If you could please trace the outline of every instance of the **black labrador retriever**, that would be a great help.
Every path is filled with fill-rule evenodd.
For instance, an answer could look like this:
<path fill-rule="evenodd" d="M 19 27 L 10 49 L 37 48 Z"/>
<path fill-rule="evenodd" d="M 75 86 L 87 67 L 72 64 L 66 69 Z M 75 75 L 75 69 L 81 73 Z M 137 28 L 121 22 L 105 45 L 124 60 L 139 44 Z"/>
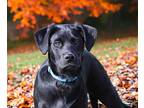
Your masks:
<path fill-rule="evenodd" d="M 35 81 L 34 92 L 34 102 L 35 108 L 88 108 L 88 99 L 87 94 L 89 94 L 90 100 L 93 108 L 98 108 L 98 100 L 105 104 L 108 108 L 129 108 L 124 104 L 123 104 L 111 82 L 105 71 L 103 67 L 97 59 L 89 52 L 94 44 L 96 37 L 97 33 L 96 29 L 92 27 L 87 25 L 73 24 L 66 24 L 56 25 L 54 24 L 47 27 L 41 29 L 35 33 L 35 37 L 36 43 L 41 52 L 45 55 L 48 51 L 48 59 L 42 64 Z"/>

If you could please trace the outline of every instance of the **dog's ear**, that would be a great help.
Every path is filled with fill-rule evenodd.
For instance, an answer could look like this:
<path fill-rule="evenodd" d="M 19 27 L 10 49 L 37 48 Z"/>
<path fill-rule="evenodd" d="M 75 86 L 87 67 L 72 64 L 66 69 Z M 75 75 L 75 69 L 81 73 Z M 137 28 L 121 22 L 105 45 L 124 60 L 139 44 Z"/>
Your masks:
<path fill-rule="evenodd" d="M 88 51 L 90 51 L 95 42 L 95 40 L 97 36 L 97 32 L 96 28 L 86 25 L 80 25 L 82 30 L 85 43 L 85 45 Z"/>
<path fill-rule="evenodd" d="M 53 34 L 55 30 L 54 27 L 55 29 L 54 25 L 55 26 L 53 23 L 52 25 L 45 27 L 41 29 L 36 32 L 35 32 L 34 36 L 37 47 L 39 48 L 42 53 L 42 54 L 46 54 L 48 52 L 49 42 L 50 37 L 52 34 L 52 32 Z"/>
<path fill-rule="evenodd" d="M 48 36 L 46 36 L 47 32 L 47 28 L 49 27 L 45 27 L 41 29 L 36 32 L 35 32 L 34 36 L 35 40 L 37 46 L 43 54 L 46 54 L 48 50 Z"/>

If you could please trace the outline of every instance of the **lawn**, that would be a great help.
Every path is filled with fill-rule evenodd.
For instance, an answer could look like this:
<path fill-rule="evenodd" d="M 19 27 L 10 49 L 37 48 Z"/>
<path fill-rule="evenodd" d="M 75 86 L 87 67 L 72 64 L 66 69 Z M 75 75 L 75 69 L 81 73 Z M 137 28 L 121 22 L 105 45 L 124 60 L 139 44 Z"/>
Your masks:
<path fill-rule="evenodd" d="M 120 54 L 118 53 L 125 51 L 130 48 L 131 49 L 137 49 L 137 38 L 135 37 L 130 37 L 126 38 L 117 39 L 109 40 L 101 40 L 95 43 L 95 44 L 91 51 L 94 55 L 98 58 L 106 56 L 111 57 L 116 57 Z M 47 57 L 46 55 L 42 55 L 39 50 L 35 50 L 35 51 L 26 52 L 24 53 L 20 53 L 12 54 L 8 55 L 8 72 L 12 72 L 11 71 L 15 72 L 24 68 L 28 66 L 34 66 L 32 65 L 42 64 L 42 63 Z M 20 48 L 23 49 L 23 47 Z"/>

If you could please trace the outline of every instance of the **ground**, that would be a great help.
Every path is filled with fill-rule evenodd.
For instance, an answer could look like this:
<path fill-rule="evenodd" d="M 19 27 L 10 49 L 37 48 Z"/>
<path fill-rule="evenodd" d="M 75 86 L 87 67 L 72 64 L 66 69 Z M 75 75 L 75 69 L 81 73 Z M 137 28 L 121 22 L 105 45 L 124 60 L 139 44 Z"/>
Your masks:
<path fill-rule="evenodd" d="M 116 38 L 108 40 L 97 40 L 91 52 L 92 53 L 98 58 L 105 68 L 112 82 L 119 94 L 122 100 L 127 104 L 133 108 L 137 108 L 138 96 L 138 85 L 137 76 L 138 72 L 137 63 L 138 59 L 137 50 L 137 38 L 136 36 L 134 37 L 130 37 Z M 33 86 L 36 73 L 42 63 L 47 56 L 42 55 L 33 42 L 24 42 L 23 44 L 19 45 L 19 43 L 16 43 L 10 47 L 8 47 L 8 98 L 8 108 L 16 108 L 14 107 L 21 108 L 28 108 L 33 107 Z M 104 108 L 104 106 L 100 104 L 101 108 Z M 89 103 L 89 108 L 91 108 L 90 104 Z"/>

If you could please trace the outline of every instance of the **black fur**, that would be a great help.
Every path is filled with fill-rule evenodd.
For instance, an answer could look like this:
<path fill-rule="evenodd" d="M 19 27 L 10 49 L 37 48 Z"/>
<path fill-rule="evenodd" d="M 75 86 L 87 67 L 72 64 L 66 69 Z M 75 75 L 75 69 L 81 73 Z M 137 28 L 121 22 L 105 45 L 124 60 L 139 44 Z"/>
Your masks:
<path fill-rule="evenodd" d="M 48 58 L 42 65 L 38 73 L 35 81 L 34 92 L 34 102 L 35 108 L 88 108 L 87 96 L 87 92 L 89 94 L 91 102 L 93 108 L 98 108 L 98 99 L 103 103 L 109 108 L 129 108 L 123 104 L 111 82 L 107 75 L 105 70 L 99 61 L 89 52 L 93 45 L 97 34 L 97 30 L 92 27 L 87 25 L 69 24 L 64 24 L 62 25 L 52 25 L 48 27 L 43 28 L 35 33 L 35 38 L 37 45 L 43 54 L 46 54 L 48 51 Z M 74 82 L 70 83 L 64 83 L 53 78 L 48 71 L 48 66 L 50 66 L 54 73 L 54 74 L 68 78 L 70 77 L 79 76 L 79 79 Z"/>

